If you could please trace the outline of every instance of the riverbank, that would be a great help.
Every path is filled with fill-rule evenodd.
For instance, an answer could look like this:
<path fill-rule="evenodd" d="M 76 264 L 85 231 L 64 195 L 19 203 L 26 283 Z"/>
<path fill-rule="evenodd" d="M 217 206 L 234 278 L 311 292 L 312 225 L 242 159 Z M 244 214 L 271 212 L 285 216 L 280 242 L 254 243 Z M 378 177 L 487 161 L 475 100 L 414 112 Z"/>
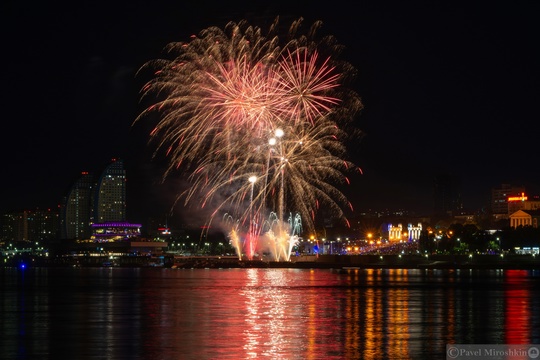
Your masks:
<path fill-rule="evenodd" d="M 340 268 L 431 268 L 435 269 L 439 268 L 472 269 L 540 269 L 540 257 L 531 255 L 436 255 L 422 256 L 424 255 L 352 255 L 348 256 L 330 255 L 322 255 L 311 262 L 319 266 L 336 266 Z M 299 265 L 303 263 L 306 259 L 300 258 L 295 262 Z"/>
<path fill-rule="evenodd" d="M 401 269 L 540 269 L 540 256 L 528 255 L 431 255 L 427 256 L 417 255 L 312 255 L 292 256 L 290 261 L 254 260 L 241 260 L 234 256 L 184 256 L 162 255 L 160 256 L 122 256 L 111 259 L 105 256 L 101 257 L 62 257 L 55 259 L 31 258 L 13 258 L 9 261 L 1 264 L 5 267 L 154 267 L 177 269 L 223 268 L 289 268 L 308 269 L 312 268 L 333 269 L 368 269 L 378 268 Z"/>
<path fill-rule="evenodd" d="M 189 257 L 176 256 L 169 263 L 165 262 L 162 266 L 179 269 L 214 268 L 287 268 L 308 269 L 312 268 L 325 269 L 343 269 L 341 270 L 378 268 L 401 269 L 515 269 L 540 269 L 540 257 L 529 255 L 478 255 L 474 256 L 462 255 L 432 255 L 428 256 L 416 255 L 304 255 L 300 256 L 292 256 L 290 261 L 252 260 L 241 260 L 236 257 L 203 256 Z"/>

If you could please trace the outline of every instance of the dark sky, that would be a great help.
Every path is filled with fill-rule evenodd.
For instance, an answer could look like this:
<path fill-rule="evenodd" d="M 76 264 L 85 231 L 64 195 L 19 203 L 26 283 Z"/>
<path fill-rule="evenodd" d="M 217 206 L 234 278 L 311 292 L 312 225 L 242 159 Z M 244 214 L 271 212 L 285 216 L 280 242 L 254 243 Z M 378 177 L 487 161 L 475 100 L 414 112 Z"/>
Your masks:
<path fill-rule="evenodd" d="M 346 48 L 340 58 L 349 62 L 359 71 L 354 85 L 365 106 L 356 123 L 365 136 L 350 149 L 350 154 L 365 173 L 353 183 L 351 199 L 356 209 L 403 208 L 418 211 L 430 211 L 433 179 L 438 173 L 449 173 L 461 180 L 465 207 L 474 210 L 484 205 L 492 187 L 504 183 L 527 186 L 530 192 L 540 193 L 538 90 L 540 3 L 536 1 L 490 2 L 376 1 L 332 1 L 318 5 L 314 2 L 272 1 L 270 5 L 236 2 L 174 1 L 97 1 L 70 2 L 3 1 L 0 13 L 2 45 L 2 139 L 0 143 L 3 163 L 0 211 L 54 207 L 81 171 L 98 171 L 113 157 L 125 158 L 128 180 L 128 214 L 132 222 L 142 221 L 147 214 L 167 211 L 176 193 L 174 180 L 160 186 L 161 171 L 156 163 L 149 161 L 144 126 L 130 127 L 139 112 L 139 91 L 142 85 L 135 73 L 146 61 L 161 57 L 163 48 L 172 41 L 189 41 L 189 36 L 211 26 L 223 27 L 227 22 L 246 19 L 264 29 L 278 14 L 284 26 L 302 15 L 307 26 L 317 19 L 323 22 L 321 33 L 333 35 Z"/>

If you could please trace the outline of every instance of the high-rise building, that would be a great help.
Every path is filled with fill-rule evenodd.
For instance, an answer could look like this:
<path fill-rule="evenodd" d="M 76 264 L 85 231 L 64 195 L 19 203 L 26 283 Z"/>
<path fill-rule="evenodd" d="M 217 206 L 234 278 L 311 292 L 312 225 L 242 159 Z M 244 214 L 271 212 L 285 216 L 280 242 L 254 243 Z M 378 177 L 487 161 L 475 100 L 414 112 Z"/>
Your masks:
<path fill-rule="evenodd" d="M 111 163 L 101 172 L 98 178 L 87 172 L 83 172 L 81 176 L 74 184 L 69 191 L 62 205 L 61 216 L 62 231 L 61 238 L 68 239 L 90 239 L 93 234 L 92 229 L 92 225 L 96 223 L 117 222 L 125 222 L 126 218 L 126 173 L 124 167 L 123 161 L 119 159 L 113 159 Z"/>
<path fill-rule="evenodd" d="M 26 226 L 27 236 L 28 240 L 34 242 L 39 241 L 56 239 L 58 235 L 59 214 L 57 209 L 35 209 L 37 210 L 24 211 L 24 219 Z"/>
<path fill-rule="evenodd" d="M 441 173 L 436 176 L 434 180 L 434 215 L 439 216 L 450 216 L 458 214 L 463 209 L 463 205 L 461 195 L 461 185 L 459 179 L 451 174 Z"/>
<path fill-rule="evenodd" d="M 91 234 L 91 230 L 90 226 L 92 217 L 92 208 L 93 192 L 95 184 L 93 176 L 87 172 L 82 172 L 81 177 L 74 183 L 65 199 L 62 209 L 62 233 L 61 237 L 65 239 L 88 239 Z"/>
<path fill-rule="evenodd" d="M 512 196 L 519 196 L 525 192 L 525 188 L 522 186 L 516 186 L 509 184 L 502 184 L 498 187 L 492 188 L 491 203 L 491 210 L 493 214 L 508 214 L 509 210 L 508 205 L 508 198 Z"/>
<path fill-rule="evenodd" d="M 1 214 L 0 221 L 0 246 L 6 241 L 14 241 L 18 238 L 16 238 L 15 219 L 17 215 L 13 213 L 5 213 Z"/>
<path fill-rule="evenodd" d="M 33 210 L 26 210 L 4 214 L 2 218 L 2 225 L 0 237 L 0 241 L 15 241 L 36 242 L 55 239 L 58 237 L 58 233 L 59 215 L 57 209 L 37 209 Z"/>
<path fill-rule="evenodd" d="M 126 221 L 126 174 L 123 161 L 119 159 L 113 159 L 112 163 L 109 164 L 102 173 L 97 182 L 94 194 L 94 214 L 93 223 L 118 222 L 122 222 Z"/>

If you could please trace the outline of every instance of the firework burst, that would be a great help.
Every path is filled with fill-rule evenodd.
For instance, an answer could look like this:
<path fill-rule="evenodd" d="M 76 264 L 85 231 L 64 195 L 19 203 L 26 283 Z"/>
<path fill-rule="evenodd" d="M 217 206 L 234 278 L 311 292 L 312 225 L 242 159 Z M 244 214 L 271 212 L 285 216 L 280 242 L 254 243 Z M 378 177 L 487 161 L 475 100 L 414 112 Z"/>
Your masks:
<path fill-rule="evenodd" d="M 362 106 L 359 96 L 344 85 L 354 70 L 348 63 L 336 60 L 342 47 L 329 35 L 316 42 L 316 33 L 322 22 L 313 23 L 306 36 L 298 34 L 302 19 L 293 22 L 289 29 L 287 42 L 282 43 L 278 35 L 278 18 L 266 34 L 244 21 L 229 23 L 224 30 L 212 26 L 186 42 L 169 44 L 166 49 L 171 59 L 162 59 L 149 62 L 141 69 L 153 69 L 154 75 L 142 90 L 142 99 L 151 98 L 153 103 L 135 121 L 157 111 L 160 118 L 151 134 L 151 139 L 157 142 L 155 156 L 163 151 L 170 161 L 164 177 L 178 168 L 188 174 L 192 186 L 179 196 L 187 203 L 199 200 L 201 206 L 212 206 L 214 216 L 221 212 L 235 215 L 240 224 L 246 224 L 251 238 L 257 238 L 262 230 L 261 224 L 266 213 L 274 211 L 283 224 L 287 213 L 300 212 L 306 229 L 313 229 L 315 215 L 321 206 L 331 210 L 334 216 L 343 217 L 343 207 L 349 204 L 339 189 L 340 184 L 347 182 L 346 173 L 357 169 L 355 165 L 345 159 L 344 128 Z M 277 229 L 272 233 L 280 234 L 284 229 Z"/>

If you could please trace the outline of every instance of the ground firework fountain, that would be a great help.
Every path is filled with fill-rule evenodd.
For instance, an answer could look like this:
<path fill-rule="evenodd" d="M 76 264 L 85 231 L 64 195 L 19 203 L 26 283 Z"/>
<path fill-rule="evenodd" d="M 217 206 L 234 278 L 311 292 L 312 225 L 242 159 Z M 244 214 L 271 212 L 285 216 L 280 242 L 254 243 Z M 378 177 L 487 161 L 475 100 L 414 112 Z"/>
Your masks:
<path fill-rule="evenodd" d="M 283 225 L 275 212 L 271 212 L 267 219 L 261 225 L 262 231 L 254 235 L 248 233 L 242 233 L 239 229 L 238 222 L 233 219 L 229 214 L 225 215 L 223 221 L 227 229 L 230 229 L 229 234 L 229 240 L 236 251 L 239 259 L 247 258 L 251 261 L 256 253 L 262 258 L 268 257 L 270 261 L 289 261 L 294 248 L 298 243 L 302 229 L 301 218 L 300 213 L 289 217 L 286 225 Z M 257 242 L 252 242 L 255 236 Z"/>
<path fill-rule="evenodd" d="M 292 249 L 300 234 L 301 225 L 312 231 L 315 217 L 321 206 L 334 218 L 344 218 L 343 207 L 350 205 L 338 186 L 350 182 L 344 173 L 360 169 L 345 159 L 344 137 L 355 133 L 345 129 L 362 105 L 358 95 L 344 86 L 354 70 L 348 63 L 336 59 L 342 47 L 330 36 L 315 39 L 320 22 L 314 23 L 306 34 L 300 33 L 302 18 L 292 23 L 286 43 L 280 42 L 277 18 L 267 34 L 244 21 L 228 24 L 223 30 L 215 27 L 206 29 L 186 43 L 173 43 L 166 48 L 169 58 L 151 61 L 141 68 L 141 73 L 148 69 L 153 71 L 152 78 L 143 89 L 142 101 L 150 99 L 151 104 L 136 121 L 155 112 L 160 117 L 149 139 L 157 141 L 156 155 L 161 154 L 171 159 L 164 178 L 174 170 L 181 169 L 190 181 L 189 189 L 178 194 L 185 204 L 196 203 L 202 208 L 212 208 L 211 219 L 223 213 L 231 243 L 237 249 L 239 258 L 251 260 L 259 250 L 266 246 L 276 262 L 289 260 Z M 286 218 L 293 210 L 297 215 Z"/>

